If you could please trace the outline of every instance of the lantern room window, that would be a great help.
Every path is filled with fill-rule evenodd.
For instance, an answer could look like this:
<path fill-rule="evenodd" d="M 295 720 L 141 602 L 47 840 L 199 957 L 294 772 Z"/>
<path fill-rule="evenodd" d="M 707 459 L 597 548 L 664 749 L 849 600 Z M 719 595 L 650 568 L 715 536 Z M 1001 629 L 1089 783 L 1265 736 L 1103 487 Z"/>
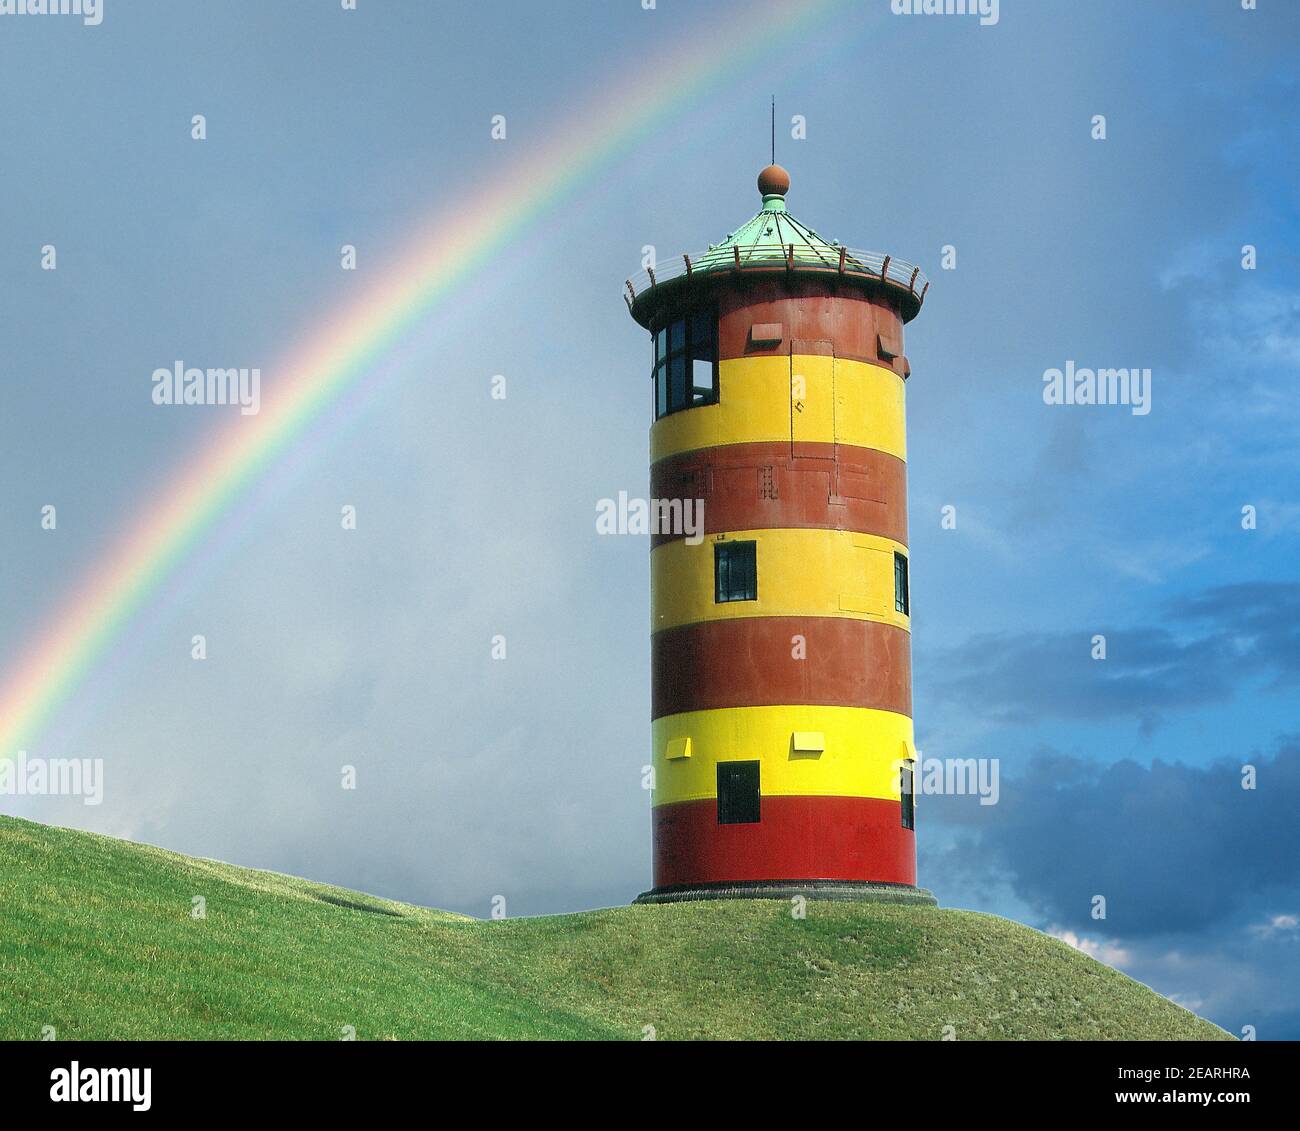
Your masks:
<path fill-rule="evenodd" d="M 702 405 L 718 403 L 716 320 L 713 311 L 699 311 L 670 322 L 658 329 L 653 336 L 654 348 L 655 415 L 658 419 L 675 412 Z"/>

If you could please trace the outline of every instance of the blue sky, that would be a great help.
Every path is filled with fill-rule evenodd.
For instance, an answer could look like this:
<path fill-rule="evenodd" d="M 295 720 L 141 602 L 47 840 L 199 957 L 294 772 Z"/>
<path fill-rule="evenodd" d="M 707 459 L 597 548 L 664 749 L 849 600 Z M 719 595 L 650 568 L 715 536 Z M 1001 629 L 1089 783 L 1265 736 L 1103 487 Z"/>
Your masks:
<path fill-rule="evenodd" d="M 826 236 L 921 263 L 934 283 L 907 340 L 916 741 L 928 757 L 999 757 L 1002 800 L 921 799 L 920 876 L 945 905 L 1002 913 L 1061 934 L 1235 1031 L 1300 1038 L 1300 579 L 1300 409 L 1300 213 L 1295 172 L 1300 126 L 1300 9 L 1276 0 L 1132 4 L 1002 0 L 999 20 L 891 14 L 889 0 L 862 0 L 738 70 L 717 36 L 721 80 L 571 192 L 384 364 L 397 380 L 292 453 L 163 587 L 30 753 L 105 759 L 105 803 L 3 798 L 2 810 L 481 915 L 499 893 L 517 915 L 625 902 L 649 884 L 647 542 L 595 534 L 596 500 L 647 491 L 648 344 L 618 297 L 648 243 L 664 258 L 720 239 L 757 210 L 754 176 L 767 159 L 767 98 L 778 99 L 777 158 L 791 170 L 790 210 Z M 0 666 L 9 673 L 73 587 L 226 419 L 219 408 L 168 410 L 151 404 L 151 373 L 172 363 L 262 366 L 265 385 L 302 331 L 329 323 L 394 261 L 428 217 L 533 152 L 637 67 L 713 30 L 720 11 L 752 17 L 746 3 L 381 3 L 108 0 L 98 28 L 69 17 L 0 17 L 0 275 L 6 311 L 0 322 Z M 1043 404 L 1042 373 L 1066 364 L 1150 368 L 1152 410 Z M 357 275 L 338 270 L 343 243 L 358 246 Z M 340 505 L 357 507 L 357 531 L 340 531 Z M 209 659 L 190 660 L 192 634 L 207 635 Z M 57 533 L 38 525 L 45 504 L 58 504 Z M 340 766 L 357 766 L 358 789 L 339 789 Z M 507 141 L 490 139 L 491 115 L 507 115 Z M 40 270 L 42 245 L 57 246 L 58 270 Z M 1089 658 L 1094 634 L 1107 636 L 1107 660 Z M 489 397 L 493 374 L 508 378 L 504 402 Z M 1257 270 L 1241 269 L 1242 245 L 1258 248 Z M 1107 919 L 1090 918 L 1093 895 L 1107 895 Z"/>

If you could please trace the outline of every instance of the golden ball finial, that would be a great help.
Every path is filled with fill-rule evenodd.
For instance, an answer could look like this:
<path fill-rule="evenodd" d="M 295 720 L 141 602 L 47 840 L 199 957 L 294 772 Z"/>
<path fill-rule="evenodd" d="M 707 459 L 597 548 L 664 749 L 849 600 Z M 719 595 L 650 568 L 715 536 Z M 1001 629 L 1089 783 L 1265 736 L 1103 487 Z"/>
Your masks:
<path fill-rule="evenodd" d="M 773 164 L 762 170 L 758 177 L 757 185 L 762 196 L 785 196 L 790 186 L 790 175 L 783 167 Z"/>

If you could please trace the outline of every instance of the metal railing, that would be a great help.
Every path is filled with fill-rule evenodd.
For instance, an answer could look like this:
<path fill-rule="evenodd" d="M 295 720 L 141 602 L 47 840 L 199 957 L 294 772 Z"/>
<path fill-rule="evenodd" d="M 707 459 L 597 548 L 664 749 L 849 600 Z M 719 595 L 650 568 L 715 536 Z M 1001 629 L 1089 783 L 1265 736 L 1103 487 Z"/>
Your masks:
<path fill-rule="evenodd" d="M 625 282 L 625 301 L 633 302 L 644 293 L 653 290 L 666 282 L 698 274 L 714 275 L 731 271 L 760 270 L 823 271 L 857 277 L 869 277 L 904 289 L 922 301 L 930 283 L 918 267 L 889 255 L 830 245 L 817 247 L 790 243 L 719 247 L 695 257 L 684 254 L 674 259 L 661 261 L 653 267 L 640 271 Z"/>

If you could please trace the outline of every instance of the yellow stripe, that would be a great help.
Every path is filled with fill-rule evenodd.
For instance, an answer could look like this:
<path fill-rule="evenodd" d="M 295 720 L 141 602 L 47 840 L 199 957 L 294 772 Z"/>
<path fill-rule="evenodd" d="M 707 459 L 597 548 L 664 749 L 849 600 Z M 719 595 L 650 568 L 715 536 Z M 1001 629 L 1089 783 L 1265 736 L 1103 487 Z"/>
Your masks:
<path fill-rule="evenodd" d="M 886 622 L 910 631 L 910 617 L 895 610 L 894 552 L 907 553 L 903 544 L 878 536 L 818 528 L 741 531 L 709 536 L 696 546 L 679 539 L 654 548 L 651 553 L 652 632 L 697 622 L 760 616 L 827 616 Z M 715 602 L 714 543 L 725 541 L 756 541 L 757 601 Z"/>
<path fill-rule="evenodd" d="M 719 404 L 687 409 L 662 418 L 651 428 L 651 460 L 708 447 L 750 442 L 800 441 L 847 444 L 878 449 L 905 460 L 904 380 L 896 373 L 879 365 L 821 356 L 797 355 L 793 357 L 759 357 L 722 360 L 719 365 Z"/>
<path fill-rule="evenodd" d="M 655 789 L 652 803 L 658 805 L 716 797 L 717 762 L 760 760 L 760 793 L 765 796 L 845 796 L 899 799 L 898 764 L 903 758 L 915 758 L 911 720 L 906 715 L 873 709 L 813 706 L 760 706 L 687 712 L 662 717 L 653 723 Z M 817 731 L 824 740 L 822 753 L 794 753 L 793 735 Z M 667 759 L 669 749 L 680 750 L 685 739 L 690 739 L 690 756 Z"/>

